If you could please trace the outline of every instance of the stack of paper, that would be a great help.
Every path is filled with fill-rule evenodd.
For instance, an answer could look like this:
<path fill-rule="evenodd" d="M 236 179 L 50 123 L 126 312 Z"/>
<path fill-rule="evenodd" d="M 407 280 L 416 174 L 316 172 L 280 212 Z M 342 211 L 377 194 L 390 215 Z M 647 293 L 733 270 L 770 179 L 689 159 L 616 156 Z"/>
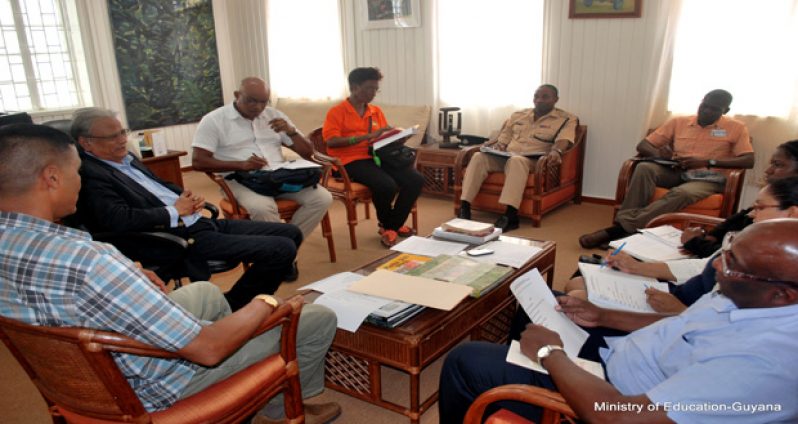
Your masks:
<path fill-rule="evenodd" d="M 493 224 L 458 218 L 456 218 L 442 224 L 440 228 L 446 231 L 481 237 L 489 235 L 493 233 L 495 228 Z"/>
<path fill-rule="evenodd" d="M 497 240 L 494 240 L 479 247 L 481 248 L 491 250 L 495 253 L 482 256 L 471 257 L 471 259 L 481 262 L 506 265 L 516 268 L 520 268 L 536 255 L 542 251 L 540 247 L 524 245 Z"/>
<path fill-rule="evenodd" d="M 436 227 L 433 231 L 433 236 L 435 237 L 453 241 L 474 244 L 482 244 L 499 237 L 502 233 L 501 228 L 494 228 L 493 232 L 484 236 L 475 236 L 454 232 L 444 230 L 442 227 Z"/>
<path fill-rule="evenodd" d="M 684 259 L 689 257 L 689 255 L 682 253 L 679 247 L 664 241 L 657 237 L 640 233 L 628 237 L 610 242 L 610 247 L 617 248 L 624 243 L 623 252 L 647 262 L 662 262 L 671 260 Z"/>
<path fill-rule="evenodd" d="M 639 233 L 646 235 L 671 246 L 677 248 L 682 247 L 681 239 L 682 231 L 670 225 L 658 226 L 660 227 L 641 229 Z"/>
<path fill-rule="evenodd" d="M 435 240 L 430 238 L 416 236 L 412 236 L 392 247 L 391 250 L 412 254 L 433 257 L 443 254 L 453 255 L 459 253 L 467 247 L 467 244 L 448 241 Z"/>
<path fill-rule="evenodd" d="M 579 268 L 585 281 L 588 295 L 588 300 L 598 306 L 607 308 L 637 312 L 655 312 L 647 302 L 646 289 L 650 287 L 655 288 L 664 292 L 669 292 L 667 283 L 662 283 L 652 278 L 633 275 L 613 270 L 609 268 L 603 268 L 599 265 L 583 263 L 579 263 Z"/>

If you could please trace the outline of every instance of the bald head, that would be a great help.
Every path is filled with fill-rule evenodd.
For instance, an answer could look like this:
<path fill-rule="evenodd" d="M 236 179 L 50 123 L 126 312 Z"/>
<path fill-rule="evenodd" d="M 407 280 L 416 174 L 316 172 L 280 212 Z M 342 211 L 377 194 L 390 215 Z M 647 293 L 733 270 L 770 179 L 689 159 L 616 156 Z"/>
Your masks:
<path fill-rule="evenodd" d="M 238 90 L 234 92 L 235 100 L 234 105 L 239 114 L 246 119 L 252 120 L 259 116 L 270 102 L 270 90 L 267 84 L 263 79 L 256 77 L 245 77 L 241 82 Z"/>
<path fill-rule="evenodd" d="M 721 292 L 740 308 L 761 308 L 785 306 L 798 304 L 798 267 L 790 266 L 798 262 L 798 223 L 798 219 L 787 218 L 759 222 L 748 227 L 733 238 L 730 248 L 722 252 L 723 259 L 716 259 L 713 265 L 718 272 L 717 279 Z M 723 261 L 725 261 L 728 273 L 724 272 Z"/>

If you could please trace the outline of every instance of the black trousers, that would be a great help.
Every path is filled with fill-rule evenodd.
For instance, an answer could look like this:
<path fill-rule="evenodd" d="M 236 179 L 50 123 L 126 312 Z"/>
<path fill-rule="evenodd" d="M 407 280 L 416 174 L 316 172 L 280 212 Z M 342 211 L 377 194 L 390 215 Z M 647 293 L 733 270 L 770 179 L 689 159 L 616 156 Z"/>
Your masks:
<path fill-rule="evenodd" d="M 370 190 L 379 221 L 385 229 L 398 230 L 405 222 L 413 206 L 421 192 L 424 178 L 414 167 L 410 166 L 400 170 L 379 167 L 370 159 L 365 159 L 352 162 L 344 166 L 348 174 L 354 181 L 366 185 Z"/>
<path fill-rule="evenodd" d="M 298 227 L 290 224 L 260 222 L 245 220 L 212 220 L 203 218 L 189 228 L 183 229 L 184 237 L 190 242 L 189 253 L 193 260 L 203 261 L 212 260 L 219 260 L 250 263 L 250 267 L 225 295 L 233 311 L 245 306 L 256 294 L 273 294 L 287 275 L 292 269 L 298 248 L 302 241 L 302 234 Z"/>

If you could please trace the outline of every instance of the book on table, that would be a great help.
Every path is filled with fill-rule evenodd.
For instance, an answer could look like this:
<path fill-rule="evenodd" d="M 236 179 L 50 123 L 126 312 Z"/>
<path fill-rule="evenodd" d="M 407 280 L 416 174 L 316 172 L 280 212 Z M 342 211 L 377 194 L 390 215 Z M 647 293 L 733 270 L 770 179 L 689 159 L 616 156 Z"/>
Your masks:
<path fill-rule="evenodd" d="M 437 238 L 477 245 L 479 245 L 498 238 L 502 233 L 501 228 L 494 228 L 493 232 L 484 236 L 474 236 L 462 233 L 447 231 L 441 227 L 437 227 L 433 231 L 432 235 Z"/>
<path fill-rule="evenodd" d="M 470 286 L 472 290 L 471 297 L 477 298 L 489 291 L 507 278 L 514 271 L 510 267 L 477 261 L 463 256 L 440 255 L 409 272 L 407 274 L 441 281 Z"/>
<path fill-rule="evenodd" d="M 493 233 L 495 228 L 493 224 L 470 220 L 459 218 L 455 218 L 442 224 L 440 228 L 446 231 L 470 235 L 471 236 L 483 237 Z"/>
<path fill-rule="evenodd" d="M 606 308 L 635 312 L 655 312 L 647 302 L 647 296 L 645 292 L 647 288 L 654 288 L 669 293 L 668 284 L 660 282 L 653 278 L 625 273 L 595 264 L 579 263 L 579 269 L 584 279 L 589 301 L 598 306 Z"/>
<path fill-rule="evenodd" d="M 432 259 L 432 257 L 407 253 L 401 253 L 401 254 L 387 262 L 379 266 L 378 269 L 383 269 L 404 274 L 417 268 Z"/>

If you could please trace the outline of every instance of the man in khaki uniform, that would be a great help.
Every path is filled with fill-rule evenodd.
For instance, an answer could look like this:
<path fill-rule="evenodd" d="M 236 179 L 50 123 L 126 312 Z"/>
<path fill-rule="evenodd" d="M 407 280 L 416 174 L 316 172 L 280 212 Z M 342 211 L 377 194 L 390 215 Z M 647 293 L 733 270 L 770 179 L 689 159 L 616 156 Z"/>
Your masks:
<path fill-rule="evenodd" d="M 497 150 L 518 154 L 508 157 L 479 152 L 474 155 L 465 171 L 459 218 L 471 219 L 470 204 L 478 193 L 483 182 L 490 172 L 505 172 L 505 181 L 499 202 L 507 207 L 505 214 L 498 218 L 494 225 L 505 232 L 518 228 L 519 224 L 518 213 L 527 179 L 530 172 L 537 162 L 537 156 L 523 156 L 529 154 L 540 153 L 548 156 L 550 163 L 560 164 L 563 154 L 574 142 L 578 118 L 574 115 L 554 107 L 558 99 L 558 90 L 554 85 L 544 84 L 535 91 L 533 100 L 535 108 L 515 112 L 504 124 L 497 139 L 485 144 Z"/>

